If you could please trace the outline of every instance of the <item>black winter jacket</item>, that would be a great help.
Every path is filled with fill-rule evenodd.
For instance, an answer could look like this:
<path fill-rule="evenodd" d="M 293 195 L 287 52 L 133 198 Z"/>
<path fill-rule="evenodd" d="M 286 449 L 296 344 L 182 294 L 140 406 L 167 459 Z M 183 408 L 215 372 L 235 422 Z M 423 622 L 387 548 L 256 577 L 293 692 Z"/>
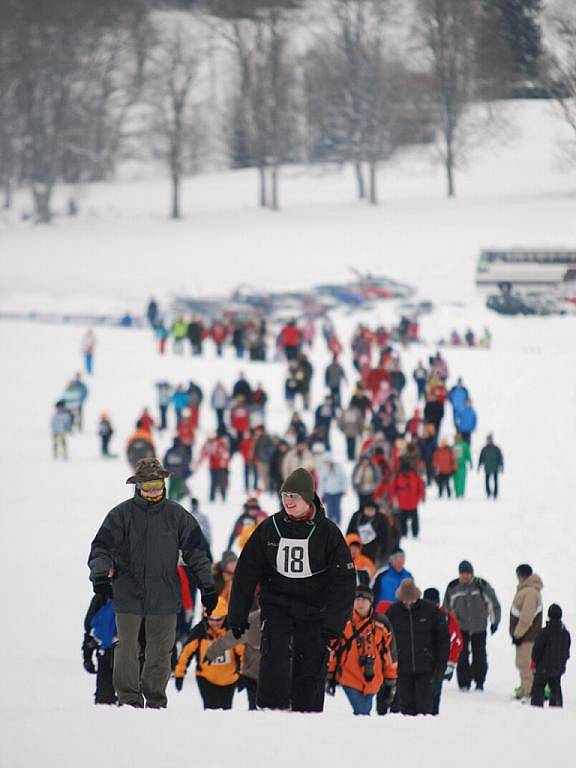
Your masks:
<path fill-rule="evenodd" d="M 92 580 L 107 575 L 111 567 L 114 571 L 112 582 L 114 609 L 116 613 L 128 613 L 140 615 L 165 615 L 178 613 L 181 603 L 181 585 L 177 570 L 179 551 L 198 581 L 202 592 L 213 588 L 210 564 L 205 554 L 207 546 L 196 519 L 176 502 L 166 499 L 156 504 L 148 504 L 137 492 L 133 498 L 123 502 L 109 512 L 92 543 L 88 562 Z"/>
<path fill-rule="evenodd" d="M 400 676 L 419 673 L 429 673 L 440 676 L 444 673 L 449 658 L 450 642 L 447 621 L 444 614 L 430 602 L 419 599 L 409 609 L 401 602 L 394 603 L 388 610 L 386 614 L 393 628 L 398 650 L 398 672 Z"/>
<path fill-rule="evenodd" d="M 389 526 L 385 515 L 378 513 L 371 517 L 366 516 L 360 509 L 353 514 L 347 529 L 347 535 L 352 533 L 359 535 L 362 541 L 362 553 L 371 559 L 375 562 L 385 557 L 387 551 Z"/>
<path fill-rule="evenodd" d="M 532 651 L 532 658 L 536 665 L 535 673 L 551 677 L 561 676 L 565 671 L 570 649 L 571 639 L 570 635 L 560 620 L 551 620 L 541 629 L 536 637 Z"/>
<path fill-rule="evenodd" d="M 336 636 L 340 634 L 351 614 L 355 595 L 356 577 L 354 566 L 344 538 L 338 527 L 326 517 L 320 501 L 315 494 L 316 515 L 312 521 L 293 521 L 282 510 L 264 521 L 254 532 L 243 549 L 235 571 L 228 614 L 230 625 L 244 624 L 247 620 L 256 587 L 260 583 L 260 604 L 264 617 L 268 609 L 280 609 L 288 612 L 296 619 L 321 617 L 325 631 Z M 307 541 L 311 575 L 303 578 L 298 577 L 302 553 L 297 543 L 291 549 L 283 544 L 281 550 L 279 531 L 283 539 Z M 294 572 L 294 576 L 282 574 L 277 566 L 285 561 L 289 573 Z"/>

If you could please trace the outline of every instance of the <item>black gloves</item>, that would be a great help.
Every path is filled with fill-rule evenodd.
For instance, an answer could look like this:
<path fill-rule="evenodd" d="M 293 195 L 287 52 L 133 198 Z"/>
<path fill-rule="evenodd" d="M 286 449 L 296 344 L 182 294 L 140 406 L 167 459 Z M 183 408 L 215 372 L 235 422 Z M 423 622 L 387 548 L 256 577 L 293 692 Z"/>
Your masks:
<path fill-rule="evenodd" d="M 113 597 L 111 579 L 107 576 L 95 578 L 93 584 L 93 590 L 95 594 L 101 597 L 105 600 Z"/>
<path fill-rule="evenodd" d="M 498 625 L 496 624 L 491 624 L 490 627 L 490 634 L 493 635 L 494 635 L 498 628 Z"/>
<path fill-rule="evenodd" d="M 390 706 L 394 700 L 396 693 L 396 682 L 392 680 L 385 680 L 380 692 L 380 699 L 383 704 L 387 706 Z"/>
<path fill-rule="evenodd" d="M 513 645 L 518 647 L 519 646 L 522 644 L 523 640 L 522 638 L 512 637 L 512 641 Z"/>
<path fill-rule="evenodd" d="M 201 596 L 201 600 L 204 607 L 206 611 L 207 616 L 210 616 L 213 611 L 216 607 L 218 600 L 218 594 L 214 588 L 210 588 L 203 592 Z"/>
<path fill-rule="evenodd" d="M 183 686 L 184 678 L 180 677 L 175 677 L 175 684 L 176 690 L 180 692 L 182 690 Z"/>
<path fill-rule="evenodd" d="M 96 668 L 93 663 L 92 658 L 85 655 L 84 657 L 83 666 L 86 671 L 90 674 L 96 674 L 97 672 Z"/>
<path fill-rule="evenodd" d="M 329 673 L 327 676 L 325 689 L 327 694 L 331 696 L 335 695 L 336 686 L 336 682 L 335 677 L 333 673 Z"/>
<path fill-rule="evenodd" d="M 242 636 L 249 628 L 249 622 L 243 622 L 245 623 L 233 624 L 230 627 L 230 628 L 233 635 L 236 640 L 239 640 Z"/>
<path fill-rule="evenodd" d="M 326 627 L 321 630 L 321 635 L 322 639 L 326 645 L 330 645 L 331 642 L 338 640 L 340 636 L 340 632 L 334 630 Z"/>

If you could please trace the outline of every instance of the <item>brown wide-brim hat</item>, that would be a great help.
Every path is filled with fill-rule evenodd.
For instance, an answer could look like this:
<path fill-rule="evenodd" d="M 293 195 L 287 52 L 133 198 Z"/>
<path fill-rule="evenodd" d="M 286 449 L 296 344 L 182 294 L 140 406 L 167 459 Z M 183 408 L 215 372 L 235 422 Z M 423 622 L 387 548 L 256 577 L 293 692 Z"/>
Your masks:
<path fill-rule="evenodd" d="M 130 477 L 126 480 L 126 484 L 135 484 L 157 480 L 162 480 L 170 476 L 170 472 L 166 471 L 159 460 L 155 458 L 143 458 L 137 462 L 135 474 Z"/>
<path fill-rule="evenodd" d="M 401 602 L 410 602 L 418 600 L 421 596 L 421 592 L 412 579 L 407 578 L 402 581 L 395 594 L 397 599 Z"/>

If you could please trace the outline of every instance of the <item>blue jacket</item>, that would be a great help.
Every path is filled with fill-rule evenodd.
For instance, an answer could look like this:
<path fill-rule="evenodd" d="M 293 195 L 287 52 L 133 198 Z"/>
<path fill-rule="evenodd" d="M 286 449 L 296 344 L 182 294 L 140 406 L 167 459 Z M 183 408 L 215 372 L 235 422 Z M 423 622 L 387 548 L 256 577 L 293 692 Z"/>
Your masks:
<path fill-rule="evenodd" d="M 113 646 L 117 638 L 117 631 L 115 617 L 112 600 L 108 599 L 104 606 L 99 609 L 93 618 L 91 624 L 91 634 L 95 639 L 102 650 L 107 650 Z"/>
<path fill-rule="evenodd" d="M 469 395 L 467 387 L 455 385 L 450 390 L 448 397 L 455 413 L 456 413 L 463 409 L 467 400 L 469 399 Z"/>
<path fill-rule="evenodd" d="M 399 573 L 389 566 L 375 575 L 372 587 L 374 595 L 374 603 L 375 605 L 382 600 L 393 602 L 397 602 L 396 592 L 403 580 L 413 578 L 412 574 L 404 568 Z"/>
<path fill-rule="evenodd" d="M 188 392 L 184 391 L 176 391 L 172 396 L 172 400 L 174 407 L 176 411 L 181 411 L 190 404 L 190 396 Z"/>
<path fill-rule="evenodd" d="M 465 432 L 471 432 L 476 428 L 477 420 L 476 412 L 472 406 L 467 406 L 459 411 L 455 411 L 454 416 L 454 423 L 457 429 L 460 433 Z"/>

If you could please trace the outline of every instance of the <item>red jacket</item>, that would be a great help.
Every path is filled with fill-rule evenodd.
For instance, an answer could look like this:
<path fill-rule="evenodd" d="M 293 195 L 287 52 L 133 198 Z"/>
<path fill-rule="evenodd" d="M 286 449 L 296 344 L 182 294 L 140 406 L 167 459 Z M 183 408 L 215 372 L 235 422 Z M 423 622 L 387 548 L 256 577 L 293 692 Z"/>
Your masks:
<path fill-rule="evenodd" d="M 383 368 L 372 368 L 369 372 L 366 379 L 366 387 L 374 394 L 378 391 L 381 381 L 391 381 L 388 372 Z"/>
<path fill-rule="evenodd" d="M 448 627 L 450 638 L 450 647 L 449 662 L 456 664 L 457 662 L 463 647 L 463 640 L 459 624 L 453 612 L 448 612 Z M 440 609 L 445 613 L 443 608 Z"/>
<path fill-rule="evenodd" d="M 440 447 L 435 450 L 432 461 L 434 469 L 437 474 L 448 475 L 452 475 L 457 469 L 456 459 L 453 450 L 448 445 L 443 447 Z"/>
<path fill-rule="evenodd" d="M 227 335 L 227 329 L 221 322 L 217 322 L 212 326 L 211 333 L 213 340 L 216 344 L 221 344 L 225 339 Z"/>
<path fill-rule="evenodd" d="M 298 346 L 301 342 L 301 335 L 299 329 L 295 326 L 291 326 L 287 325 L 282 329 L 280 338 L 282 347 L 294 347 Z"/>
<path fill-rule="evenodd" d="M 224 437 L 219 438 L 211 438 L 203 446 L 200 457 L 200 461 L 207 457 L 210 469 L 227 469 L 230 461 L 230 453 L 227 439 Z"/>
<path fill-rule="evenodd" d="M 141 428 L 150 433 L 152 428 L 156 425 L 152 416 L 148 414 L 144 414 L 139 418 Z"/>
<path fill-rule="evenodd" d="M 239 433 L 247 432 L 249 429 L 249 410 L 247 406 L 243 405 L 238 405 L 231 408 L 230 417 L 231 425 L 234 430 Z"/>
<path fill-rule="evenodd" d="M 195 438 L 195 434 L 197 426 L 192 417 L 187 418 L 181 418 L 180 424 L 178 426 L 177 434 L 183 444 L 187 446 L 193 445 Z"/>
<path fill-rule="evenodd" d="M 249 464 L 253 463 L 254 457 L 254 439 L 250 437 L 245 437 L 241 440 L 239 448 L 245 463 Z"/>
<path fill-rule="evenodd" d="M 419 502 L 425 498 L 425 486 L 423 480 L 411 469 L 406 472 L 398 474 L 391 482 L 389 495 L 391 500 L 397 499 L 397 505 L 399 509 L 404 511 L 413 510 L 417 508 Z"/>

